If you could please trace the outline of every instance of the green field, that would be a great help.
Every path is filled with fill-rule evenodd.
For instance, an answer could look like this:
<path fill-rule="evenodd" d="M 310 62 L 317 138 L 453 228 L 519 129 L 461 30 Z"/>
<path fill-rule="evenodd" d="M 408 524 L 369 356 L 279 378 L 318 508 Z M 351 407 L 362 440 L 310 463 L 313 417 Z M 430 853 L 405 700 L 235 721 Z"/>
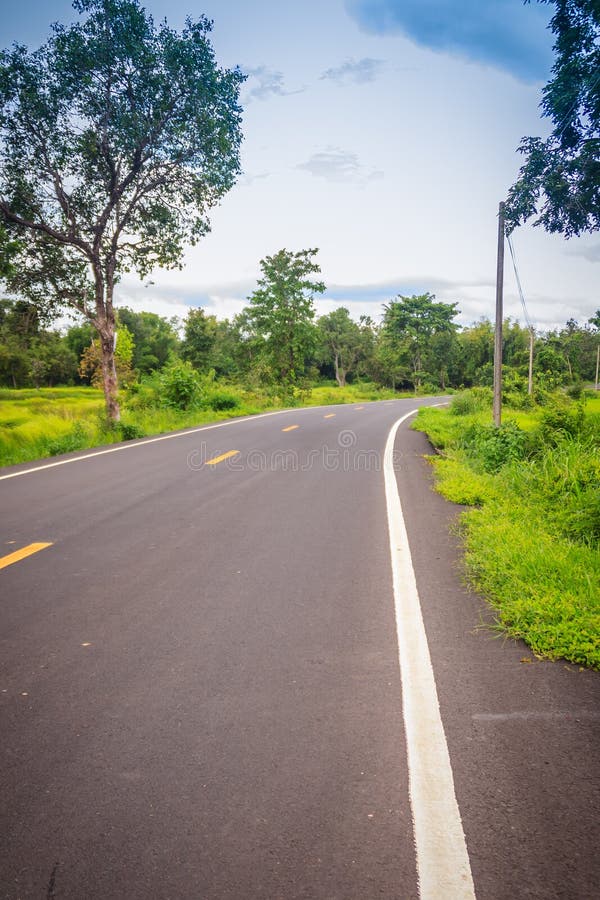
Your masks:
<path fill-rule="evenodd" d="M 285 406 L 280 400 L 259 391 L 246 390 L 230 385 L 214 388 L 206 401 L 211 406 L 180 410 L 161 405 L 156 389 L 134 393 L 123 404 L 121 424 L 116 428 L 108 428 L 104 416 L 104 399 L 101 391 L 86 387 L 74 387 L 13 390 L 0 388 L 0 466 L 15 464 L 128 439 L 142 437 L 195 426 L 231 417 L 248 415 Z M 362 402 L 399 397 L 397 393 L 366 382 L 340 388 L 334 384 L 320 385 L 299 396 L 298 404 L 307 406 Z"/>
<path fill-rule="evenodd" d="M 600 397 L 581 405 L 561 400 L 533 411 L 506 410 L 500 433 L 490 425 L 490 410 L 422 409 L 414 427 L 426 432 L 440 453 L 430 460 L 435 468 L 437 488 L 450 501 L 472 507 L 460 517 L 460 531 L 464 545 L 464 572 L 467 582 L 493 605 L 498 631 L 524 640 L 539 657 L 568 660 L 600 670 Z"/>

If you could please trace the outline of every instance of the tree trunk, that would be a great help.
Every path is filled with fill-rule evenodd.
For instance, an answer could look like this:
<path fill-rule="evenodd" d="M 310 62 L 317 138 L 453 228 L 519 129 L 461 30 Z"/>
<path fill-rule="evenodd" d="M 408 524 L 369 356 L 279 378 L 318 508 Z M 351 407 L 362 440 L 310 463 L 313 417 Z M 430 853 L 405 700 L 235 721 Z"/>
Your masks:
<path fill-rule="evenodd" d="M 116 424 L 120 419 L 120 409 L 118 399 L 118 382 L 115 361 L 115 342 L 116 328 L 113 296 L 116 261 L 113 257 L 107 261 L 105 272 L 103 271 L 98 257 L 94 266 L 96 302 L 96 319 L 94 323 L 99 335 L 101 350 L 102 378 L 107 419 L 111 422 Z"/>
<path fill-rule="evenodd" d="M 103 387 L 105 399 L 107 416 L 111 422 L 118 422 L 120 419 L 120 409 L 118 399 L 118 386 L 114 354 L 115 346 L 114 338 L 115 334 L 114 324 L 108 325 L 100 334 L 100 340 L 102 355 L 102 367 Z"/>
<path fill-rule="evenodd" d="M 334 357 L 335 377 L 339 387 L 346 387 L 346 371 L 339 366 L 339 355 L 336 353 Z"/>

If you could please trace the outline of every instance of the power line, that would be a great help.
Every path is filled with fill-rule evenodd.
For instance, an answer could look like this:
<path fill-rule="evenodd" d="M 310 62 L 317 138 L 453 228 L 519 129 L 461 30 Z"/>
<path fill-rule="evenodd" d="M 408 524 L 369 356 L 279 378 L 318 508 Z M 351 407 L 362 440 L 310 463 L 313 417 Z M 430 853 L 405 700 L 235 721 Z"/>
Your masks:
<path fill-rule="evenodd" d="M 506 235 L 512 260 L 515 277 L 526 323 L 529 330 L 534 331 L 533 326 L 529 317 L 524 296 L 517 265 L 516 258 L 510 234 Z"/>
<path fill-rule="evenodd" d="M 531 398 L 533 392 L 533 370 L 534 352 L 535 332 L 528 314 L 519 274 L 511 238 L 507 233 L 507 240 L 512 260 L 517 285 L 526 323 L 529 331 L 529 356 L 528 379 L 528 393 Z"/>

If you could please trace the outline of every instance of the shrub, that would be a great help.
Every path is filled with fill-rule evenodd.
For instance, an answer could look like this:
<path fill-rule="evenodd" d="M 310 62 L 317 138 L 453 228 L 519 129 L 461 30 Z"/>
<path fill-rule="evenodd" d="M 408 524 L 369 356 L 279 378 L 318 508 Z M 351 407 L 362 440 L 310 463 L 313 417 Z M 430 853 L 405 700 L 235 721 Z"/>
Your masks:
<path fill-rule="evenodd" d="M 481 411 L 487 410 L 491 407 L 493 394 L 491 388 L 482 387 L 478 387 L 460 393 L 454 396 L 450 408 L 450 412 L 454 415 L 471 415 Z"/>
<path fill-rule="evenodd" d="M 468 454 L 479 462 L 485 472 L 494 473 L 511 461 L 523 459 L 528 447 L 528 435 L 523 431 L 512 421 L 508 421 L 499 426 L 492 424 L 486 425 L 475 423 L 466 430 L 463 440 L 463 445 Z"/>
<path fill-rule="evenodd" d="M 566 437 L 576 437 L 580 435 L 584 426 L 585 416 L 583 405 L 579 403 L 574 403 L 562 398 L 555 398 L 543 411 L 540 418 L 538 441 L 541 446 L 555 446 Z"/>
<path fill-rule="evenodd" d="M 59 438 L 49 441 L 47 445 L 47 452 L 49 456 L 53 456 L 80 450 L 88 446 L 88 436 L 81 422 L 76 422 L 72 429 L 65 435 Z"/>
<path fill-rule="evenodd" d="M 238 408 L 240 405 L 240 398 L 233 393 L 221 390 L 219 391 L 212 391 L 207 398 L 207 403 L 210 408 L 215 411 L 224 411 Z"/>
<path fill-rule="evenodd" d="M 574 400 L 580 400 L 584 393 L 584 386 L 582 381 L 578 380 L 569 386 L 566 390 L 567 396 Z"/>
<path fill-rule="evenodd" d="M 161 399 L 164 405 L 177 410 L 187 410 L 201 405 L 202 397 L 202 385 L 200 376 L 190 363 L 178 361 L 163 371 L 160 382 Z"/>
<path fill-rule="evenodd" d="M 161 383 L 159 377 L 155 376 L 154 377 L 145 379 L 141 382 L 137 382 L 130 385 L 125 393 L 124 404 L 129 410 L 148 410 L 160 407 L 160 389 Z"/>
<path fill-rule="evenodd" d="M 140 439 L 146 436 L 144 430 L 137 425 L 132 423 L 127 423 L 121 422 L 119 426 L 121 437 L 123 441 Z"/>

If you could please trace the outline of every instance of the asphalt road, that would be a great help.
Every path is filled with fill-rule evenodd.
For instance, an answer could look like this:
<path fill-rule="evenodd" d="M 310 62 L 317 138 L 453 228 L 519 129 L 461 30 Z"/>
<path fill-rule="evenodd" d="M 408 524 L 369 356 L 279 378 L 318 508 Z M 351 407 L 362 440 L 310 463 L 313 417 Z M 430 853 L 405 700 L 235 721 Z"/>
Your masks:
<path fill-rule="evenodd" d="M 125 447 L 0 481 L 1 557 L 38 542 L 51 544 L 0 568 L 1 897 L 12 900 L 251 900 L 419 898 L 408 759 L 403 696 L 382 462 L 389 429 L 416 401 L 403 401 L 290 411 Z M 600 678 L 571 664 L 538 662 L 523 644 L 495 639 L 484 603 L 460 585 L 457 541 L 448 528 L 458 510 L 430 491 L 427 440 L 403 423 L 395 441 L 395 467 L 460 817 L 476 896 L 481 900 L 525 898 L 588 900 L 600 896 L 599 812 Z M 455 900 L 440 888 L 426 900 Z M 30 465 L 1 471 L 2 476 L 36 468 Z"/>

